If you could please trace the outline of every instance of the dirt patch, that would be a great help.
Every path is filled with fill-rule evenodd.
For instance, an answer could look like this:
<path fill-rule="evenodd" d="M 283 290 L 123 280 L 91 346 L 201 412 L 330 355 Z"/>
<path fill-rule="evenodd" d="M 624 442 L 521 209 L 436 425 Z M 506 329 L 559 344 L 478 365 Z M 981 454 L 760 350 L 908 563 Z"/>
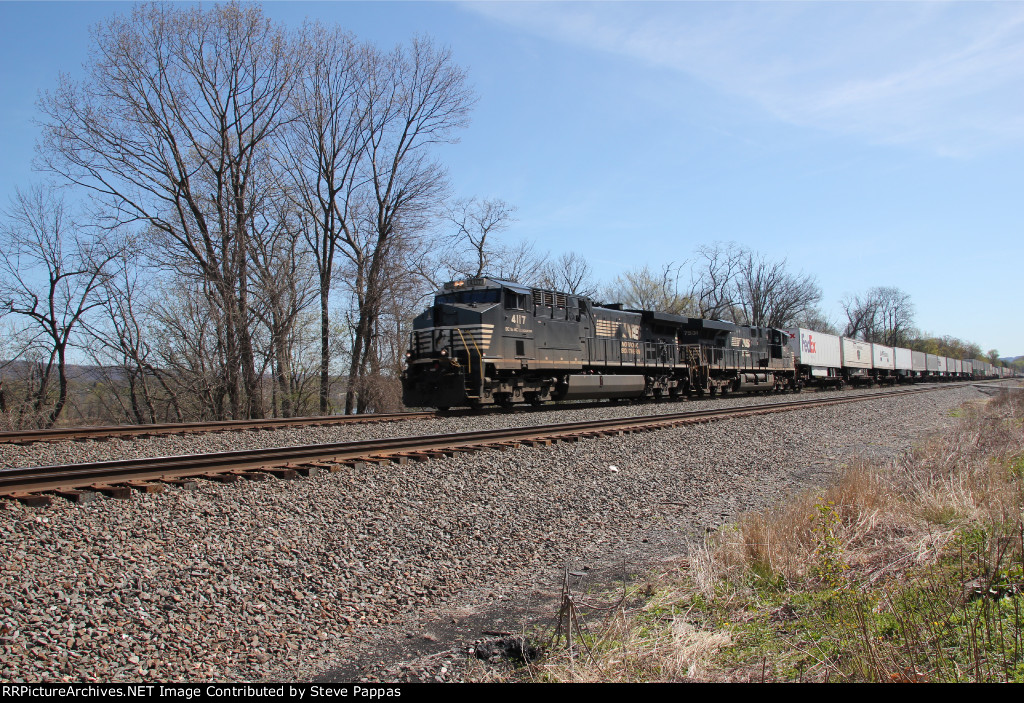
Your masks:
<path fill-rule="evenodd" d="M 514 598 L 494 596 L 473 606 L 454 607 L 433 617 L 409 618 L 369 633 L 366 643 L 345 653 L 345 660 L 312 680 L 316 683 L 357 682 L 457 682 L 465 680 L 466 668 L 471 663 L 502 673 L 521 661 L 524 649 L 529 659 L 537 654 L 530 649 L 546 644 L 553 631 L 561 600 L 563 573 L 551 573 L 545 585 L 532 587 L 527 593 Z M 640 548 L 627 556 L 633 562 L 625 567 L 621 551 L 616 557 L 619 563 L 579 567 L 570 577 L 573 593 L 587 593 L 594 600 L 612 601 L 623 592 L 623 583 L 630 585 L 660 564 L 682 558 L 678 553 L 655 555 L 656 549 L 645 549 L 649 543 L 645 539 Z"/>

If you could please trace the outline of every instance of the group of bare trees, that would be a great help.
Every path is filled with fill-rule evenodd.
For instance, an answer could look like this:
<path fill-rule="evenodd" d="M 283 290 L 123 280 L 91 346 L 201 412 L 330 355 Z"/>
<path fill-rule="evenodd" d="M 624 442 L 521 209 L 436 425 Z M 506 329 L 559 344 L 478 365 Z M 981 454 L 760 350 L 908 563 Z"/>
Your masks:
<path fill-rule="evenodd" d="M 77 223 L 61 198 L 44 188 L 38 187 L 16 193 L 10 208 L 4 211 L 0 234 L 5 247 L 0 262 L 0 315 L 16 316 L 24 322 L 16 330 L 19 357 L 29 368 L 16 399 L 10 398 L 0 384 L 0 405 L 14 407 L 33 424 L 52 425 L 62 412 L 68 398 L 67 356 L 75 335 L 84 325 L 90 311 L 104 304 L 104 290 L 109 280 L 110 262 L 118 253 L 93 232 Z"/>
<path fill-rule="evenodd" d="M 256 4 L 220 4 L 207 8 L 148 3 L 104 22 L 94 30 L 92 51 L 82 80 L 61 76 L 57 88 L 42 94 L 38 166 L 81 203 L 81 225 L 70 224 L 53 192 L 21 196 L 4 219 L 8 277 L 1 295 L 5 313 L 31 320 L 49 341 L 35 396 L 42 407 L 52 368 L 60 369 L 73 334 L 91 332 L 87 345 L 98 363 L 116 368 L 129 390 L 119 401 L 126 416 L 138 421 L 182 417 L 236 418 L 309 411 L 312 378 L 317 411 L 328 412 L 339 360 L 347 361 L 345 411 L 366 410 L 372 403 L 371 382 L 400 357 L 393 341 L 381 339 L 406 323 L 407 307 L 418 304 L 423 291 L 409 285 L 408 265 L 426 245 L 421 236 L 448 197 L 448 181 L 433 146 L 456 139 L 476 99 L 450 53 L 422 37 L 386 52 L 337 28 L 311 23 L 294 32 L 270 21 Z M 50 272 L 50 293 L 29 290 L 28 259 L 43 252 L 37 267 Z M 61 414 L 61 401 L 56 402 L 49 423 Z M 58 252 L 41 239 L 48 236 L 59 243 Z"/>
<path fill-rule="evenodd" d="M 727 320 L 748 325 L 780 327 L 800 323 L 810 315 L 820 315 L 816 307 L 822 297 L 821 289 L 813 275 L 789 272 L 786 260 L 772 260 L 759 253 L 732 243 L 726 244 L 719 243 L 700 247 L 690 260 L 679 263 L 667 263 L 655 272 L 647 266 L 628 271 L 616 278 L 604 292 L 604 297 L 633 307 L 658 310 L 695 317 Z"/>
<path fill-rule="evenodd" d="M 848 295 L 843 298 L 842 304 L 847 320 L 843 335 L 850 337 L 855 337 L 887 346 L 906 346 L 916 333 L 914 329 L 914 308 L 910 295 L 895 287 L 873 287 L 864 294 Z"/>
<path fill-rule="evenodd" d="M 256 4 L 218 4 L 206 9 L 162 3 L 141 5 L 96 26 L 84 78 L 59 77 L 57 88 L 42 94 L 37 166 L 52 182 L 19 199 L 3 217 L 7 277 L 0 302 L 17 342 L 8 358 L 33 359 L 32 384 L 19 386 L 25 423 L 51 424 L 61 414 L 67 394 L 66 352 L 74 344 L 100 371 L 107 414 L 131 421 L 237 418 L 337 410 L 353 412 L 396 405 L 397 379 L 412 313 L 441 278 L 483 274 L 588 293 L 594 289 L 588 264 L 575 252 L 551 260 L 527 243 L 507 244 L 496 237 L 511 223 L 514 207 L 498 199 L 465 198 L 451 203 L 448 180 L 435 146 L 455 141 L 476 101 L 464 71 L 447 52 L 421 36 L 387 52 L 338 28 L 310 22 L 294 32 L 270 21 Z M 76 222 L 69 217 L 58 188 L 75 204 Z"/>

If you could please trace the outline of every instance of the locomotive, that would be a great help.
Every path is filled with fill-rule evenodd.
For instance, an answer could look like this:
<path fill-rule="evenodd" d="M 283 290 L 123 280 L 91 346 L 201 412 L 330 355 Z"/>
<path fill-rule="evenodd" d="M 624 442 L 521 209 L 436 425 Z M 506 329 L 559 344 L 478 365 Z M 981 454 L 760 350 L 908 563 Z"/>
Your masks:
<path fill-rule="evenodd" d="M 797 375 L 790 334 L 780 329 L 756 327 L 596 303 L 588 297 L 529 287 L 510 281 L 476 277 L 447 283 L 436 293 L 433 306 L 414 319 L 402 380 L 404 404 L 409 407 L 476 407 L 588 399 L 663 398 L 711 395 L 735 391 L 762 392 L 800 389 L 804 383 Z"/>

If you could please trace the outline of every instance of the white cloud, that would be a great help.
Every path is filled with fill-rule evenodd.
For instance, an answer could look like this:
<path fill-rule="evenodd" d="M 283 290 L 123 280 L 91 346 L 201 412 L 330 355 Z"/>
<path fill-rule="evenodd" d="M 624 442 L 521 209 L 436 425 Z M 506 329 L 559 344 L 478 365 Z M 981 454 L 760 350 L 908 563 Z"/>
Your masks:
<path fill-rule="evenodd" d="M 870 142 L 907 144 L 936 153 L 963 155 L 1024 140 L 1024 4 L 1020 3 L 716 3 L 525 3 L 472 4 L 467 7 L 493 19 L 554 40 L 629 57 L 640 62 L 681 72 L 718 90 L 747 99 L 779 119 L 794 124 L 854 136 Z"/>

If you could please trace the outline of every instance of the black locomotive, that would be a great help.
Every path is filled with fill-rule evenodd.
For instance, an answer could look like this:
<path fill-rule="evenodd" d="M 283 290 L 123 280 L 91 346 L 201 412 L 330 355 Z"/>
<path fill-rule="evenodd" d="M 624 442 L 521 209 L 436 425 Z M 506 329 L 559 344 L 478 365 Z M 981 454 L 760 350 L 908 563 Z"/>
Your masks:
<path fill-rule="evenodd" d="M 650 311 L 622 309 L 621 305 L 600 305 L 585 297 L 526 287 L 513 282 L 484 278 L 471 278 L 445 284 L 429 309 L 415 319 L 403 379 L 403 400 L 407 407 L 473 407 L 581 399 L 656 398 L 744 391 L 799 390 L 788 333 L 778 329 L 752 327 Z"/>

